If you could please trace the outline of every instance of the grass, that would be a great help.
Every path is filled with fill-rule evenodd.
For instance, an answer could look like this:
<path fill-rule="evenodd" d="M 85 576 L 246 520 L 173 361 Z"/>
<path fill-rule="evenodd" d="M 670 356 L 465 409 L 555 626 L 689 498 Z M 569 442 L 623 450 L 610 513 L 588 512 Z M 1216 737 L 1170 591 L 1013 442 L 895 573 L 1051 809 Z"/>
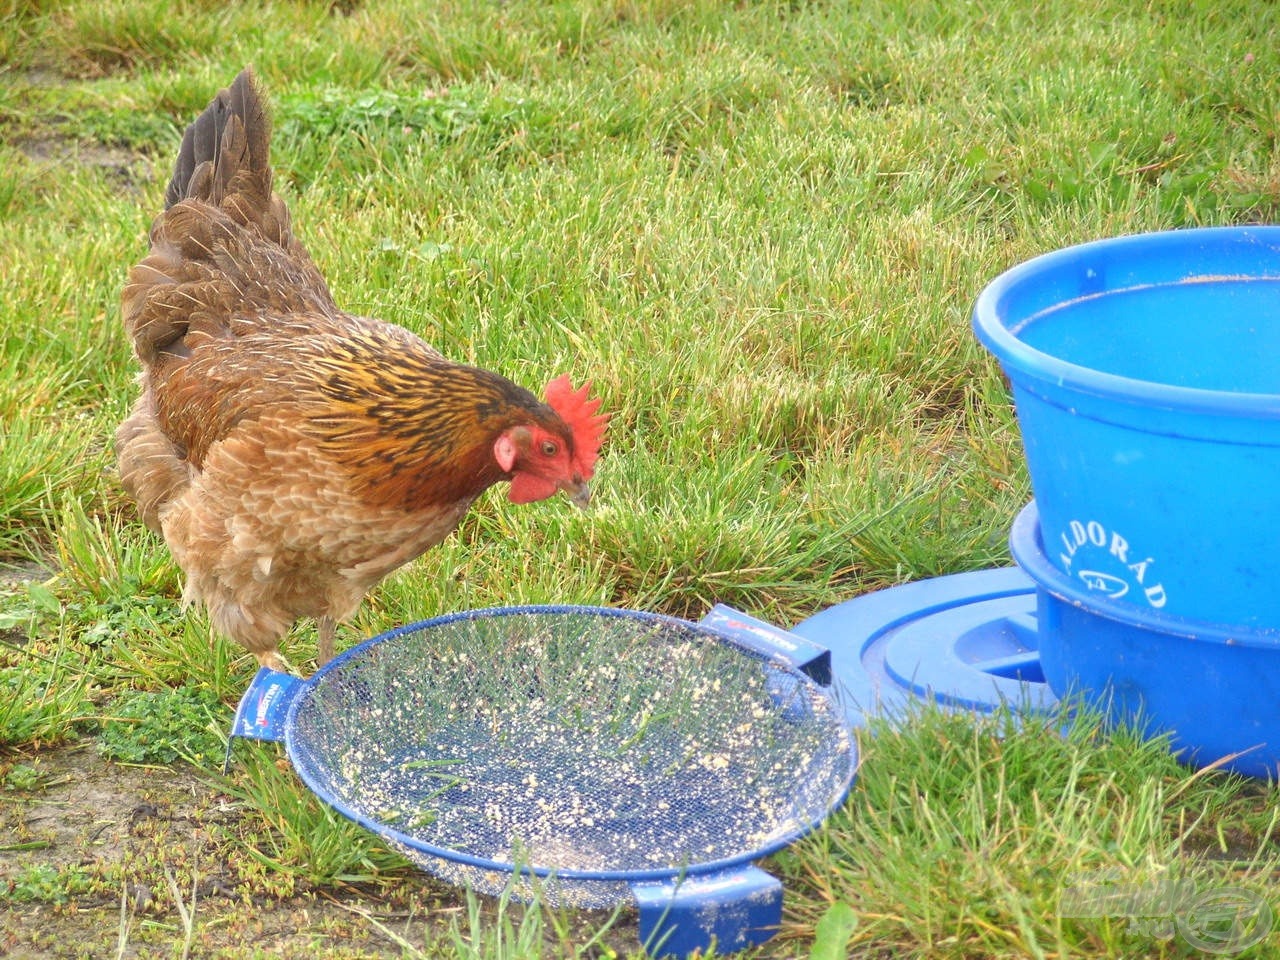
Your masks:
<path fill-rule="evenodd" d="M 446 353 L 536 385 L 565 370 L 592 378 L 614 416 L 588 516 L 557 503 L 519 509 L 489 494 L 448 542 L 377 589 L 340 639 L 347 644 L 397 623 L 468 607 L 544 601 L 607 603 L 695 617 L 722 601 L 784 626 L 875 587 L 1009 562 L 1004 537 L 1030 491 L 1004 381 L 967 326 L 974 297 L 1004 267 L 1058 246 L 1140 230 L 1275 220 L 1280 209 L 1277 9 L 1243 0 L 968 4 L 618 0 L 489 2 L 0 0 L 0 556 L 24 573 L 0 595 L 0 775 L 11 820 L 54 789 L 39 771 L 59 753 L 89 742 L 163 772 L 202 769 L 199 856 L 164 831 L 125 857 L 50 868 L 0 861 L 0 908 L 46 909 L 29 942 L 56 957 L 69 902 L 97 918 L 98 956 L 143 946 L 180 954 L 254 957 L 227 901 L 255 896 L 292 919 L 331 900 L 346 906 L 314 927 L 326 948 L 364 955 L 452 957 L 619 956 L 635 950 L 623 923 L 478 901 L 419 877 L 373 839 L 318 805 L 269 746 L 242 745 L 225 780 L 206 760 L 254 666 L 179 608 L 180 576 L 161 543 L 141 527 L 115 481 L 109 439 L 133 397 L 134 368 L 115 306 L 126 270 L 141 257 L 183 125 L 247 62 L 263 76 L 275 107 L 277 184 L 340 304 L 414 328 Z M 1063 918 L 1059 900 L 1079 879 L 1113 868 L 1137 886 L 1187 871 L 1202 885 L 1241 885 L 1277 902 L 1274 786 L 1177 766 L 1162 747 L 1083 719 L 1062 737 L 1056 718 L 1000 728 L 928 712 L 864 740 L 864 765 L 849 803 L 823 830 L 774 860 L 788 887 L 785 928 L 760 956 L 1122 957 L 1195 955 L 1189 943 L 1113 919 Z M 301 627 L 285 650 L 307 665 L 315 634 Z M 52 842 L 17 831 L 16 848 Z M 1275 937 L 1243 955 L 1271 956 Z"/>
<path fill-rule="evenodd" d="M 1058 715 L 1040 719 L 997 718 L 994 729 L 976 729 L 969 720 L 924 710 L 908 732 L 879 729 L 866 754 L 860 801 L 838 814 L 830 828 L 785 858 L 798 883 L 807 883 L 816 895 L 805 911 L 814 917 L 824 904 L 843 902 L 863 905 L 854 941 L 867 945 L 915 938 L 965 956 L 973 944 L 944 948 L 954 938 L 979 940 L 978 955 L 1122 956 L 1152 948 L 1140 937 L 1128 938 L 1124 916 L 1091 925 L 1065 918 L 1058 908 L 1065 891 L 1109 870 L 1134 888 L 1183 869 L 1203 884 L 1243 885 L 1263 894 L 1271 880 L 1273 815 L 1251 805 L 1269 792 L 1240 778 L 1188 773 L 1171 758 L 1164 742 L 1143 740 L 1127 730 L 1104 732 L 1096 718 L 1085 715 L 1063 735 Z M 1211 841 L 1215 824 L 1238 825 L 1240 815 L 1253 816 L 1251 840 L 1263 857 L 1250 859 Z M 874 767 L 903 773 L 874 774 Z"/>

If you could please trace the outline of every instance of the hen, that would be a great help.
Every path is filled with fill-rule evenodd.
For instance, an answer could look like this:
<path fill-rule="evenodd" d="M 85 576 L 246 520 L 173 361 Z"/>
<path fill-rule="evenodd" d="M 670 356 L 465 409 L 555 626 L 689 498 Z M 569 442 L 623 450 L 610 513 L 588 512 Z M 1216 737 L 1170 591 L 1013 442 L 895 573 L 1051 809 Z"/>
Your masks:
<path fill-rule="evenodd" d="M 186 129 L 164 207 L 151 229 L 149 255 L 130 272 L 122 297 L 123 320 L 142 368 L 140 397 L 115 437 L 121 479 L 147 526 L 161 533 L 186 577 L 184 601 L 204 603 L 214 629 L 245 646 L 265 667 L 288 669 L 278 650 L 280 640 L 300 617 L 318 620 L 319 662 L 332 658 L 336 624 L 351 616 L 374 583 L 450 535 L 478 495 L 497 482 L 510 481 L 509 498 L 517 504 L 545 499 L 562 490 L 584 507 L 607 417 L 598 413 L 599 402 L 561 376 L 546 386 L 546 402 L 494 372 L 452 362 L 402 327 L 340 311 L 312 260 L 291 230 L 289 211 L 272 188 L 269 121 L 255 79 L 247 69 Z"/>

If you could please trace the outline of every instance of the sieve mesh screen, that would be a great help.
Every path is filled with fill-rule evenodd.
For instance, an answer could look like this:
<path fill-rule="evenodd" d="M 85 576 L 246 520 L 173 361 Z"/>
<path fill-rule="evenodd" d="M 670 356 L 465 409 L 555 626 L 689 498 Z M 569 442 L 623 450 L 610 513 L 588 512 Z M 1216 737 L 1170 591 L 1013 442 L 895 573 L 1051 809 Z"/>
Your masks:
<path fill-rule="evenodd" d="M 708 864 L 763 855 L 815 825 L 842 799 L 853 777 L 853 753 L 843 711 L 830 692 L 799 673 L 686 622 L 647 614 L 591 608 L 510 608 L 472 613 L 405 629 L 355 650 L 318 677 L 294 707 L 288 739 L 295 767 L 321 797 L 381 833 L 422 868 L 489 893 L 507 887 L 514 870 L 534 872 L 553 901 L 598 907 L 617 901 L 629 876 L 675 876 Z"/>

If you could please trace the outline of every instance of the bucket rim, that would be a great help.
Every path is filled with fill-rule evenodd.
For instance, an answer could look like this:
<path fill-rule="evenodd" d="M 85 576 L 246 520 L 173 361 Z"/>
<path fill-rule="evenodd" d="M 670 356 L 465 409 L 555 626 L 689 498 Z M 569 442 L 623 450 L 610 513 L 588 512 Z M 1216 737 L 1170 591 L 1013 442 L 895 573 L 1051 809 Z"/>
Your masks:
<path fill-rule="evenodd" d="M 1185 283 L 1207 283 L 1227 281 L 1280 282 L 1280 224 L 1237 227 L 1198 227 L 1122 235 L 1076 244 L 1034 256 L 1003 271 L 980 292 L 973 307 L 971 324 L 980 342 L 996 356 L 1013 382 L 1029 378 L 1055 387 L 1131 405 L 1160 407 L 1189 413 L 1258 419 L 1280 419 L 1280 393 L 1238 392 L 1181 386 L 1109 373 L 1066 360 L 1028 345 L 1018 333 L 1033 321 L 1070 303 L 1085 302 L 1102 296 Z M 1050 304 L 1008 325 L 1000 315 L 1004 299 L 1034 278 L 1087 268 L 1089 259 L 1142 248 L 1174 258 L 1181 252 L 1226 243 L 1269 247 L 1275 259 L 1274 271 L 1259 273 L 1233 273 L 1209 270 L 1188 256 L 1185 270 L 1176 277 L 1103 289 Z"/>
<path fill-rule="evenodd" d="M 1044 549 L 1037 504 L 1033 499 L 1018 513 L 1011 528 L 1008 545 L 1016 562 L 1041 592 L 1097 617 L 1159 635 L 1244 649 L 1249 648 L 1274 650 L 1280 647 L 1280 630 L 1194 619 L 1113 600 L 1076 584 L 1073 579 L 1053 565 Z"/>

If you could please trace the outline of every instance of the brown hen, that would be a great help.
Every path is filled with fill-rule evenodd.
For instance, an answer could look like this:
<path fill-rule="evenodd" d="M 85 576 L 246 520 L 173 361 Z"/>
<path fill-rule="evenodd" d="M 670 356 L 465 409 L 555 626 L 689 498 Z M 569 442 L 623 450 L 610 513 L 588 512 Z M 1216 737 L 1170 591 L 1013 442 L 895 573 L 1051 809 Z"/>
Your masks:
<path fill-rule="evenodd" d="M 510 481 L 510 500 L 529 503 L 562 491 L 584 506 L 605 423 L 596 401 L 561 377 L 548 384 L 546 402 L 494 372 L 452 362 L 402 327 L 340 311 L 313 261 L 291 231 L 289 211 L 272 188 L 269 123 L 255 80 L 247 69 L 186 129 L 163 211 L 152 226 L 150 254 L 130 272 L 122 297 L 124 322 L 142 367 L 140 398 L 115 437 L 121 479 L 147 526 L 161 533 L 186 577 L 184 602 L 203 602 L 215 630 L 244 645 L 264 666 L 286 670 L 278 642 L 300 617 L 318 620 L 320 663 L 331 659 L 337 623 L 351 616 L 374 583 L 451 534 L 477 496 L 499 481 Z"/>

